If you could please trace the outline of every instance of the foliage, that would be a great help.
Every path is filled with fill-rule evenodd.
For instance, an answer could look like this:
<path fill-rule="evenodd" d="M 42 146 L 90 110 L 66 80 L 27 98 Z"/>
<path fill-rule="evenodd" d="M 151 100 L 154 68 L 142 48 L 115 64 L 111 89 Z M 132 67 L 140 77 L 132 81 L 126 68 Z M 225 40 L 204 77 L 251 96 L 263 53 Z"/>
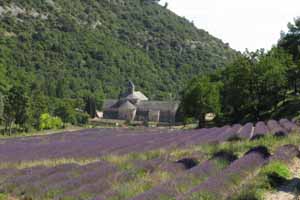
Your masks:
<path fill-rule="evenodd" d="M 261 173 L 267 175 L 274 174 L 274 173 L 283 178 L 287 178 L 286 179 L 290 178 L 291 174 L 289 169 L 287 165 L 281 162 L 277 161 L 272 161 L 274 162 L 271 162 L 262 169 Z"/>
<path fill-rule="evenodd" d="M 39 128 L 40 126 L 40 117 L 43 113 L 47 113 L 49 111 L 48 106 L 48 101 L 46 96 L 39 92 L 37 92 L 33 94 L 29 101 L 28 112 L 28 118 L 29 124 L 33 126 L 35 128 Z"/>
<path fill-rule="evenodd" d="M 286 62 L 290 61 L 288 56 L 278 49 L 273 49 L 266 53 L 263 51 L 259 51 L 251 53 L 247 52 L 231 64 L 227 66 L 225 70 L 222 73 L 222 78 L 224 86 L 222 92 L 222 98 L 223 112 L 234 121 L 238 121 L 248 116 L 249 120 L 257 120 L 261 119 L 263 113 L 273 108 L 286 97 L 287 89 L 287 75 L 286 73 L 287 69 Z"/>
<path fill-rule="evenodd" d="M 6 74 L 6 69 L 4 65 L 0 63 L 0 93 L 4 93 L 6 90 L 8 86 L 8 82 Z"/>
<path fill-rule="evenodd" d="M 255 52 L 251 52 L 247 51 L 242 55 L 237 56 L 237 58 L 223 69 L 219 69 L 209 74 L 210 78 L 212 82 L 221 82 L 222 84 L 220 95 L 221 103 L 221 112 L 218 117 L 219 122 L 243 122 L 264 120 L 273 116 L 280 116 L 276 113 L 285 108 L 280 107 L 281 104 L 289 104 L 284 102 L 291 93 L 292 89 L 297 96 L 300 78 L 300 55 L 298 42 L 300 35 L 300 18 L 297 18 L 293 24 L 289 23 L 289 32 L 283 33 L 277 47 L 273 47 L 270 51 L 266 52 L 262 49 Z M 189 104 L 197 102 L 191 95 Z M 190 116 L 187 112 L 183 118 Z M 292 111 L 292 115 L 296 115 L 295 111 Z"/>
<path fill-rule="evenodd" d="M 39 126 L 40 130 L 55 129 L 59 129 L 63 127 L 63 123 L 61 119 L 58 117 L 53 117 L 49 114 L 47 113 L 45 113 L 40 116 L 40 122 Z"/>
<path fill-rule="evenodd" d="M 86 111 L 90 116 L 92 118 L 96 117 L 96 110 L 97 106 L 96 99 L 93 97 L 89 96 L 85 98 L 85 109 Z"/>
<path fill-rule="evenodd" d="M 300 19 L 299 17 L 294 20 L 294 23 L 289 23 L 288 26 L 288 32 L 286 33 L 282 33 L 281 39 L 278 43 L 278 47 L 282 48 L 283 49 L 290 54 L 291 54 L 295 63 L 294 65 L 290 65 L 290 67 L 288 71 L 289 80 L 290 84 L 294 90 L 295 94 L 299 93 L 298 92 L 299 83 L 300 79 L 300 51 L 299 47 L 300 31 Z"/>
<path fill-rule="evenodd" d="M 220 102 L 219 85 L 220 84 L 211 82 L 209 77 L 205 76 L 201 76 L 201 77 L 193 79 L 184 91 L 183 94 L 181 105 L 183 112 L 186 117 L 194 117 L 199 119 L 199 123 L 203 123 L 205 120 L 205 114 L 208 113 L 212 113 L 210 112 L 217 114 L 220 112 Z"/>
<path fill-rule="evenodd" d="M 87 124 L 89 121 L 89 116 L 90 118 L 89 114 L 81 112 L 75 112 L 76 124 L 83 125 Z"/>
<path fill-rule="evenodd" d="M 0 91 L 0 122 L 3 118 L 4 110 L 4 97 L 2 93 Z"/>
<path fill-rule="evenodd" d="M 9 90 L 4 103 L 4 120 L 7 128 L 8 126 L 11 134 L 11 130 L 13 123 L 15 123 L 21 126 L 24 126 L 26 122 L 27 118 L 27 110 L 28 98 L 25 93 L 25 90 L 21 87 L 14 86 Z"/>
<path fill-rule="evenodd" d="M 10 83 L 19 82 L 29 88 L 35 84 L 40 84 L 42 93 L 46 96 L 61 98 L 72 98 L 80 96 L 87 91 L 93 93 L 97 100 L 98 92 L 102 91 L 109 98 L 116 98 L 122 90 L 122 84 L 128 79 L 133 80 L 150 98 L 165 99 L 172 93 L 176 96 L 187 80 L 194 76 L 224 65 L 237 54 L 228 45 L 210 35 L 206 31 L 198 29 L 185 19 L 177 16 L 167 9 L 152 1 L 129 0 L 124 3 L 117 1 L 72 1 L 68 2 L 64 0 L 46 1 L 27 0 L 23 1 L 11 0 L 3 0 L 0 4 L 3 8 L 22 9 L 27 11 L 14 16 L 11 11 L 0 15 L 0 61 L 7 69 L 7 73 Z M 24 74 L 24 79 L 19 78 L 19 74 Z M 37 12 L 38 16 L 33 16 L 31 12 Z"/>
<path fill-rule="evenodd" d="M 288 26 L 288 32 L 286 33 L 283 32 L 281 35 L 281 38 L 279 42 L 278 41 L 278 46 L 284 49 L 292 55 L 293 55 L 294 60 L 297 61 L 300 59 L 300 53 L 299 44 L 298 42 L 300 38 L 300 19 L 298 16 L 294 21 L 294 23 L 289 23 Z"/>

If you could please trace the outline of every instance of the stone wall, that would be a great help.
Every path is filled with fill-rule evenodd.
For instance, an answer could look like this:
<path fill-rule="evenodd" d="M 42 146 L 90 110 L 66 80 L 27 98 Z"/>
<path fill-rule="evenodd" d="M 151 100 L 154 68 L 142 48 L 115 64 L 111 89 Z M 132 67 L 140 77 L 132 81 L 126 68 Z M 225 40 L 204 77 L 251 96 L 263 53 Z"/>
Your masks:
<path fill-rule="evenodd" d="M 118 111 L 108 110 L 109 111 L 104 111 L 103 114 L 103 118 L 106 119 L 118 119 Z"/>
<path fill-rule="evenodd" d="M 123 111 L 119 111 L 118 114 L 118 119 L 131 121 L 135 120 L 136 112 L 136 110 L 121 110 Z"/>

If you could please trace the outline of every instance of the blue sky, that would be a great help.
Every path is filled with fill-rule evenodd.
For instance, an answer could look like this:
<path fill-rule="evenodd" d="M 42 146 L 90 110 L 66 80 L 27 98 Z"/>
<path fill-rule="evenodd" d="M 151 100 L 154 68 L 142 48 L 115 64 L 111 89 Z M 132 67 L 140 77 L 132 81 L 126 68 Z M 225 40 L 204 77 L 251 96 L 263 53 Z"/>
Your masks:
<path fill-rule="evenodd" d="M 205 29 L 213 35 L 229 43 L 232 48 L 243 51 L 247 48 L 250 50 L 255 50 L 261 48 L 269 49 L 279 40 L 281 30 L 286 31 L 287 23 L 292 21 L 295 17 L 300 16 L 300 0 L 161 0 L 161 4 L 168 2 L 168 8 L 177 14 L 185 17 L 191 21 L 199 28 Z"/>

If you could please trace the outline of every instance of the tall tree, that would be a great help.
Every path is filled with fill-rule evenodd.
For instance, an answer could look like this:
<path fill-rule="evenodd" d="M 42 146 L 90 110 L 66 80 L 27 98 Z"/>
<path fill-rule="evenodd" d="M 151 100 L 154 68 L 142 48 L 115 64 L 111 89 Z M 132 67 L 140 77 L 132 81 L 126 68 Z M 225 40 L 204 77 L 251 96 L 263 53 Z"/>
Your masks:
<path fill-rule="evenodd" d="M 264 112 L 268 111 L 276 106 L 285 97 L 287 90 L 287 79 L 286 70 L 287 72 L 286 62 L 283 58 L 282 52 L 276 49 L 272 49 L 270 52 L 266 53 L 263 51 L 259 51 L 252 53 L 247 52 L 246 54 L 242 56 L 226 68 L 223 73 L 224 90 L 222 91 L 223 97 L 224 112 L 230 116 L 234 121 L 238 121 L 246 116 L 252 120 L 259 120 Z"/>
<path fill-rule="evenodd" d="M 287 52 L 291 54 L 295 63 L 296 64 L 290 65 L 289 64 L 289 68 L 287 72 L 290 89 L 291 88 L 293 89 L 295 94 L 297 94 L 299 89 L 298 88 L 300 84 L 300 32 L 300 17 L 299 17 L 294 20 L 294 23 L 289 23 L 288 26 L 288 32 L 286 33 L 283 32 L 281 38 L 278 43 L 278 47 L 282 48 L 283 49 Z"/>
<path fill-rule="evenodd" d="M 213 112 L 211 113 L 219 114 L 221 106 L 220 101 L 219 84 L 215 82 L 211 82 L 209 77 L 205 76 L 201 76 L 192 80 L 188 85 L 183 94 L 182 99 L 181 108 L 185 117 L 193 117 L 199 120 L 199 127 L 202 127 L 205 123 L 205 114 Z"/>
<path fill-rule="evenodd" d="M 35 91 L 29 100 L 29 108 L 28 115 L 30 123 L 30 125 L 31 125 L 36 128 L 39 128 L 40 118 L 42 114 L 47 113 L 49 112 L 48 108 L 48 104 L 47 97 L 44 95 L 39 91 Z"/>
<path fill-rule="evenodd" d="M 7 89 L 8 83 L 6 72 L 6 70 L 5 66 L 0 63 L 0 93 L 4 93 Z"/>
<path fill-rule="evenodd" d="M 97 115 L 96 111 L 97 105 L 96 100 L 95 98 L 91 96 L 87 96 L 85 99 L 85 110 L 90 116 L 92 118 L 96 117 L 96 113 Z"/>
<path fill-rule="evenodd" d="M 0 91 L 0 123 L 3 119 L 4 109 L 4 97 L 2 93 Z"/>
<path fill-rule="evenodd" d="M 299 17 L 294 20 L 294 23 L 289 23 L 288 26 L 288 32 L 286 33 L 282 33 L 281 39 L 279 40 L 278 45 L 280 47 L 286 50 L 291 54 L 292 54 L 295 61 L 299 61 L 300 57 L 300 17 Z"/>
<path fill-rule="evenodd" d="M 252 70 L 252 62 L 253 62 L 251 58 L 246 56 L 241 56 L 232 63 L 226 67 L 222 74 L 222 80 L 224 85 L 222 91 L 222 101 L 223 109 L 224 113 L 228 115 L 233 121 L 237 121 L 244 117 L 248 113 L 249 107 L 251 103 L 251 90 L 253 83 L 254 85 Z"/>
<path fill-rule="evenodd" d="M 23 127 L 25 124 L 27 119 L 27 109 L 28 99 L 23 88 L 18 86 L 14 86 L 9 90 L 7 95 L 5 99 L 4 112 L 4 118 L 6 125 L 6 129 L 9 128 L 9 134 L 13 133 L 12 132 L 12 127 L 14 123 Z"/>
<path fill-rule="evenodd" d="M 254 74 L 255 80 L 253 96 L 252 100 L 253 104 L 252 112 L 254 113 L 256 119 L 260 119 L 262 112 L 267 111 L 271 109 L 276 108 L 279 102 L 285 99 L 287 92 L 288 85 L 287 76 L 287 70 L 288 68 L 286 64 L 288 62 L 287 58 L 283 52 L 275 48 L 266 54 L 260 55 L 258 58 L 259 62 L 254 66 Z"/>

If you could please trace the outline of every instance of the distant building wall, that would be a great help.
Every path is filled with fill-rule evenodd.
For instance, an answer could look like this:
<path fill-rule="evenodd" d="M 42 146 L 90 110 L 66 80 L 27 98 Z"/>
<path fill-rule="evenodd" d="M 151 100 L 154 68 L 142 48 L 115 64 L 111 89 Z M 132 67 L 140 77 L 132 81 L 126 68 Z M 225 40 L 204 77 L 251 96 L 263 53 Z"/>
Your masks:
<path fill-rule="evenodd" d="M 175 113 L 174 113 L 170 111 L 161 111 L 160 114 L 160 120 L 159 120 L 160 122 L 169 123 L 175 123 Z"/>
<path fill-rule="evenodd" d="M 148 113 L 150 112 L 146 111 L 140 111 L 139 109 L 136 113 L 136 115 L 135 120 L 138 121 L 148 121 Z"/>
<path fill-rule="evenodd" d="M 118 111 L 112 110 L 107 110 L 103 112 L 103 118 L 106 119 L 118 119 L 119 115 L 118 117 Z"/>
<path fill-rule="evenodd" d="M 160 111 L 158 110 L 150 110 L 148 113 L 148 121 L 153 122 L 159 122 L 160 120 Z"/>
<path fill-rule="evenodd" d="M 135 120 L 136 114 L 136 110 L 122 110 L 118 112 L 118 119 L 131 121 Z"/>

